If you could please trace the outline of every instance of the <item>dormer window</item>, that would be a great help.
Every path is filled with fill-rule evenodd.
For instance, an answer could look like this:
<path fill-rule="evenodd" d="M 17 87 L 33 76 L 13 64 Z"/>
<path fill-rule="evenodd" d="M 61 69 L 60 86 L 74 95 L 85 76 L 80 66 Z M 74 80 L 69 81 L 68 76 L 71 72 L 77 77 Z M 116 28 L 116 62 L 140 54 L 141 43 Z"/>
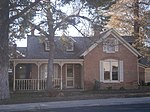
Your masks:
<path fill-rule="evenodd" d="M 66 51 L 73 51 L 74 49 L 74 42 L 70 40 L 67 45 L 66 47 Z"/>
<path fill-rule="evenodd" d="M 48 40 L 46 40 L 45 43 L 45 50 L 48 51 L 50 50 L 50 44 Z"/>
<path fill-rule="evenodd" d="M 107 53 L 114 53 L 118 51 L 118 40 L 114 38 L 110 38 L 106 39 L 103 43 L 103 51 Z"/>

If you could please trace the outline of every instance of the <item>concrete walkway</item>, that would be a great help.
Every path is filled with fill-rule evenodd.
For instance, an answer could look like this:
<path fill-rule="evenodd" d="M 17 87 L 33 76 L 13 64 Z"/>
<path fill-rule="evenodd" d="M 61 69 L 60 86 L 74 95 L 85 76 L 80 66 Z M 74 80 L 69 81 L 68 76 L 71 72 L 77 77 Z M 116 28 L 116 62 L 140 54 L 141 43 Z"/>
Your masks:
<path fill-rule="evenodd" d="M 5 112 L 18 111 L 22 111 L 33 110 L 42 109 L 59 108 L 75 107 L 88 106 L 101 106 L 112 105 L 116 105 L 133 104 L 137 104 L 150 103 L 150 97 L 142 97 L 138 98 L 117 98 L 101 99 L 85 100 L 66 101 L 49 102 L 34 103 L 20 104 L 4 105 L 0 105 L 0 112 Z"/>

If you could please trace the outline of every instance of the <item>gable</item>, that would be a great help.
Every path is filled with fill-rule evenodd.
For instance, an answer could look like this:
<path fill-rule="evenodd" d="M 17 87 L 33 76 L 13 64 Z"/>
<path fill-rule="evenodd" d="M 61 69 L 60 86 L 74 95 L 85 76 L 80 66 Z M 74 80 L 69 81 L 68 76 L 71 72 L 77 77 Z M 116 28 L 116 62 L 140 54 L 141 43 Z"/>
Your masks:
<path fill-rule="evenodd" d="M 118 40 L 118 42 L 119 42 L 125 47 L 132 53 L 137 57 L 142 55 L 141 54 L 127 42 L 115 31 L 116 30 L 111 29 L 105 33 L 101 38 L 98 39 L 100 40 L 98 40 L 85 51 L 81 56 L 85 56 L 86 55 L 96 47 L 100 44 L 98 43 L 101 43 L 105 40 L 110 37 L 112 37 Z"/>

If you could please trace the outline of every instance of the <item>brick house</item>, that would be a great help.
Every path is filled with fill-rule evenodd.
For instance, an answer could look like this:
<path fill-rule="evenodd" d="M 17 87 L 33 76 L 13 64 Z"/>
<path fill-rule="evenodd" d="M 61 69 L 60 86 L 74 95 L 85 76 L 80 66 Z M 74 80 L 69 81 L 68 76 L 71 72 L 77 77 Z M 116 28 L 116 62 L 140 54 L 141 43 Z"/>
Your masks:
<path fill-rule="evenodd" d="M 104 32 L 97 37 L 68 37 L 66 41 L 62 41 L 63 39 L 61 37 L 55 38 L 56 47 L 55 48 L 54 71 L 53 80 L 53 87 L 63 90 L 64 89 L 71 89 L 69 88 L 88 90 L 93 89 L 96 79 L 100 85 L 100 89 L 109 89 L 107 88 L 118 89 L 123 88 L 130 89 L 137 88 L 139 81 L 139 58 L 141 55 L 122 37 L 118 33 L 112 29 Z M 13 66 L 13 90 L 44 90 L 46 81 L 47 73 L 48 54 L 47 50 L 49 50 L 49 46 L 47 40 L 44 40 L 39 37 L 28 36 L 27 41 L 27 47 L 21 48 L 17 48 L 17 50 L 22 56 L 16 57 L 10 60 Z"/>

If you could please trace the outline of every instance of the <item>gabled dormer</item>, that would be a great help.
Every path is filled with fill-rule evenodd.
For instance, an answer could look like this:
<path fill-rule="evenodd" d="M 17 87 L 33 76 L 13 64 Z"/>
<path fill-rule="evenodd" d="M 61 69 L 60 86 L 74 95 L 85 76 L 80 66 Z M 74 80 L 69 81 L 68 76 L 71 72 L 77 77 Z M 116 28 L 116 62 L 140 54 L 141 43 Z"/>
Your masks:
<path fill-rule="evenodd" d="M 67 44 L 66 47 L 66 51 L 70 52 L 68 51 L 74 51 L 74 41 L 71 39 L 70 39 Z"/>
<path fill-rule="evenodd" d="M 67 40 L 66 51 L 71 52 L 69 51 L 74 51 L 74 45 L 76 41 L 71 37 L 68 37 Z"/>
<path fill-rule="evenodd" d="M 45 39 L 44 45 L 45 49 L 45 51 L 49 51 L 50 49 L 50 43 L 48 39 Z"/>

